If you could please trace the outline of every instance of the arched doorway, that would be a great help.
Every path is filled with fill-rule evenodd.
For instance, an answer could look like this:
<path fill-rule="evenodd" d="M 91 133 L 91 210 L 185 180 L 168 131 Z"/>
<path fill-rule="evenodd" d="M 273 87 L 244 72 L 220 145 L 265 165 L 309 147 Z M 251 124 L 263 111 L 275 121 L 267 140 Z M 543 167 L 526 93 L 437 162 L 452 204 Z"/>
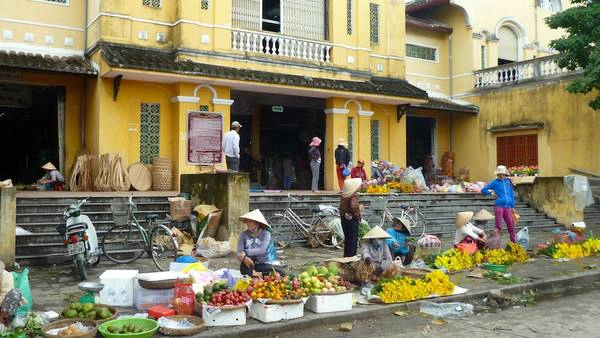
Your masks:
<path fill-rule="evenodd" d="M 503 26 L 498 29 L 498 36 L 499 40 L 498 45 L 498 65 L 501 65 L 519 61 L 520 57 L 519 56 L 519 40 L 518 36 L 513 29 L 507 26 Z"/>

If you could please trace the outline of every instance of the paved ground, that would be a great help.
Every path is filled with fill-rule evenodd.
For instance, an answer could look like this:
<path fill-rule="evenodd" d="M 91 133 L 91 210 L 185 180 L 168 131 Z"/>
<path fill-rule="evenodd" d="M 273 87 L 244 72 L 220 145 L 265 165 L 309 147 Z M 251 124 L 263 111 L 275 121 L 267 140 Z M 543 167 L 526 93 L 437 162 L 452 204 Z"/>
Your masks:
<path fill-rule="evenodd" d="M 429 316 L 414 312 L 401 316 L 392 315 L 369 320 L 355 321 L 351 332 L 338 332 L 338 325 L 329 325 L 314 327 L 304 330 L 276 335 L 280 338 L 290 338 L 311 336 L 318 337 L 451 337 L 459 338 L 490 337 L 600 337 L 600 322 L 597 317 L 600 310 L 600 293 L 596 291 L 591 293 L 545 301 L 538 304 L 501 311 L 479 313 L 465 318 L 458 319 L 438 320 Z"/>

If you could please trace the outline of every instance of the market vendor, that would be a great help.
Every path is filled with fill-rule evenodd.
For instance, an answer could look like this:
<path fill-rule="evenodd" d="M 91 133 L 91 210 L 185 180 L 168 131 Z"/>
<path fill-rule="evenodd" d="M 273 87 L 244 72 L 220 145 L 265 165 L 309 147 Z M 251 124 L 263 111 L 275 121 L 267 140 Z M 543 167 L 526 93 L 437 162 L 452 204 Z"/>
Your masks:
<path fill-rule="evenodd" d="M 386 181 L 386 177 L 391 174 L 385 161 L 379 161 L 376 168 L 373 172 L 372 177 L 372 179 L 376 180 L 378 184 L 384 184 Z"/>
<path fill-rule="evenodd" d="M 5 325 L 11 323 L 16 313 L 16 310 L 21 306 L 22 296 L 19 290 L 14 288 L 14 282 L 12 274 L 5 270 L 5 264 L 0 260 L 0 323 Z"/>
<path fill-rule="evenodd" d="M 238 258 L 241 262 L 240 267 L 240 271 L 242 275 L 252 276 L 254 272 L 260 272 L 267 275 L 275 270 L 284 276 L 285 272 L 280 268 L 273 265 L 269 258 L 268 251 L 269 245 L 271 241 L 271 234 L 268 229 L 269 225 L 260 210 L 256 209 L 240 217 L 242 221 L 247 227 L 246 231 L 241 233 L 238 240 L 237 253 Z"/>
<path fill-rule="evenodd" d="M 507 228 L 511 242 L 516 242 L 513 216 L 515 204 L 515 201 L 512 181 L 508 178 L 509 172 L 505 165 L 499 165 L 494 173 L 497 177 L 484 186 L 481 191 L 485 195 L 491 195 L 496 198 L 495 205 L 495 224 L 496 228 L 500 233 L 502 220 L 506 223 Z"/>
<path fill-rule="evenodd" d="M 359 232 L 359 225 L 361 221 L 361 214 L 359 196 L 358 192 L 361 186 L 361 180 L 357 178 L 353 178 L 345 180 L 341 196 L 340 197 L 340 204 L 339 208 L 342 230 L 344 234 L 344 257 L 352 257 L 356 255 L 358 246 Z"/>
<path fill-rule="evenodd" d="M 64 177 L 51 162 L 47 162 L 44 166 L 40 167 L 46 171 L 45 175 L 37 182 L 43 186 L 45 191 L 63 190 L 64 186 Z"/>
<path fill-rule="evenodd" d="M 474 226 L 470 221 L 472 220 L 474 213 L 470 211 L 468 212 L 461 212 L 457 213 L 455 223 L 456 229 L 454 243 L 454 245 L 457 249 L 472 248 L 466 251 L 471 254 L 484 248 L 487 240 L 484 230 Z"/>
<path fill-rule="evenodd" d="M 363 263 L 373 273 L 368 276 L 358 276 L 359 282 L 366 282 L 369 277 L 372 281 L 382 274 L 393 262 L 392 255 L 386 242 L 391 236 L 387 233 L 379 226 L 375 226 L 363 236 L 363 242 L 361 247 Z"/>
<path fill-rule="evenodd" d="M 357 166 L 353 167 L 351 171 L 351 178 L 360 178 L 362 181 L 362 188 L 366 187 L 368 179 L 366 173 L 364 169 L 364 161 L 360 159 L 357 163 Z"/>
<path fill-rule="evenodd" d="M 410 237 L 412 227 L 408 219 L 404 218 L 394 217 L 394 226 L 386 231 L 391 237 L 386 242 L 393 256 L 393 258 L 400 257 L 404 265 L 408 265 L 412 262 L 416 249 L 415 245 L 407 242 L 408 237 Z"/>

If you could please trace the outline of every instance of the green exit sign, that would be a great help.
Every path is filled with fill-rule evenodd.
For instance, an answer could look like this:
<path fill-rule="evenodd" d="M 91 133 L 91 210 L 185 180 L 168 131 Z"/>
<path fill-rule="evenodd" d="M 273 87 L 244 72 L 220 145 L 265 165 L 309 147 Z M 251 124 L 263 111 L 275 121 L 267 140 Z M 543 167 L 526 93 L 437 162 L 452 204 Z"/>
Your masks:
<path fill-rule="evenodd" d="M 272 111 L 275 112 L 283 112 L 284 110 L 283 106 L 272 106 Z"/>

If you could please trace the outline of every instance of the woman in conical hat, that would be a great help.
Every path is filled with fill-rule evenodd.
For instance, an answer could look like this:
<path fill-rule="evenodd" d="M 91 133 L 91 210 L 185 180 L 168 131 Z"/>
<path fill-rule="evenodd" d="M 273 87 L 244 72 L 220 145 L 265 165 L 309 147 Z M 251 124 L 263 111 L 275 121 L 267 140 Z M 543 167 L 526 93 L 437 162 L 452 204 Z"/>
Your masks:
<path fill-rule="evenodd" d="M 393 221 L 394 222 L 394 226 L 385 231 L 392 237 L 386 240 L 388 246 L 394 258 L 399 257 L 402 259 L 404 265 L 411 264 L 416 248 L 412 243 L 407 243 L 407 238 L 410 237 L 413 226 L 407 218 L 403 218 L 395 217 Z"/>
<path fill-rule="evenodd" d="M 392 237 L 379 226 L 375 226 L 363 236 L 363 242 L 361 248 L 364 265 L 370 268 L 373 272 L 371 279 L 374 280 L 381 275 L 386 268 L 392 263 L 392 256 L 386 241 L 386 240 Z"/>
<path fill-rule="evenodd" d="M 482 249 L 485 245 L 487 238 L 485 232 L 481 229 L 476 227 L 470 223 L 473 217 L 474 213 L 470 211 L 466 212 L 461 212 L 457 213 L 455 223 L 456 230 L 455 235 L 454 244 L 456 248 L 462 243 L 466 244 L 475 243 L 478 249 Z"/>
<path fill-rule="evenodd" d="M 356 256 L 358 246 L 359 226 L 361 219 L 360 203 L 359 198 L 358 191 L 362 183 L 361 178 L 354 178 L 345 180 L 340 200 L 340 208 L 339 206 L 342 229 L 344 233 L 344 257 L 351 257 Z"/>
<path fill-rule="evenodd" d="M 41 168 L 45 170 L 46 174 L 37 182 L 44 186 L 44 190 L 62 190 L 64 186 L 64 181 L 65 181 L 64 177 L 50 161 L 41 167 Z"/>
<path fill-rule="evenodd" d="M 281 268 L 273 266 L 269 258 L 268 251 L 269 245 L 271 241 L 271 234 L 268 230 L 269 224 L 259 209 L 254 210 L 239 217 L 246 226 L 247 230 L 241 233 L 238 240 L 237 253 L 238 258 L 241 262 L 240 267 L 240 272 L 244 275 L 252 276 L 256 272 L 260 272 L 264 274 L 269 274 L 274 270 L 278 272 L 282 275 L 286 274 Z"/>

